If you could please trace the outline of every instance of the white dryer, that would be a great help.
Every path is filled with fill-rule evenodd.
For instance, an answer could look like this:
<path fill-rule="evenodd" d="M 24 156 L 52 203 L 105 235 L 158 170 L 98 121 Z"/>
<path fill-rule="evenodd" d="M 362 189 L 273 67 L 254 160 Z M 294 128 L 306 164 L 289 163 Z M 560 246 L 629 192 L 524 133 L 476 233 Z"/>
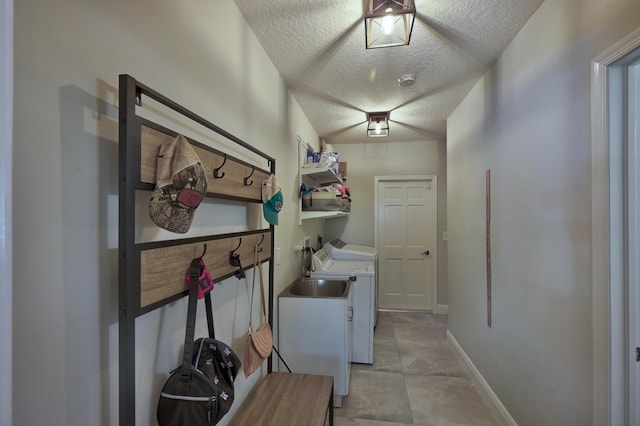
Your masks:
<path fill-rule="evenodd" d="M 352 362 L 373 364 L 373 349 L 376 303 L 376 294 L 375 263 L 369 260 L 351 261 L 344 261 L 332 259 L 324 248 L 313 254 L 310 276 L 316 279 L 330 279 L 351 280 L 353 300 L 353 347 Z"/>

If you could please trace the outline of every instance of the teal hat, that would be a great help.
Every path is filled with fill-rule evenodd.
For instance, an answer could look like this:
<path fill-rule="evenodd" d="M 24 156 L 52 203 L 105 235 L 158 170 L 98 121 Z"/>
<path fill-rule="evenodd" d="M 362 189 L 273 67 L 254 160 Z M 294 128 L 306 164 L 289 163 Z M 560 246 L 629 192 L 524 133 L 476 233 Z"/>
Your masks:
<path fill-rule="evenodd" d="M 278 214 L 282 209 L 284 203 L 281 189 L 278 185 L 275 175 L 271 174 L 267 180 L 263 182 L 262 190 L 263 210 L 264 217 L 271 225 L 278 225 Z"/>

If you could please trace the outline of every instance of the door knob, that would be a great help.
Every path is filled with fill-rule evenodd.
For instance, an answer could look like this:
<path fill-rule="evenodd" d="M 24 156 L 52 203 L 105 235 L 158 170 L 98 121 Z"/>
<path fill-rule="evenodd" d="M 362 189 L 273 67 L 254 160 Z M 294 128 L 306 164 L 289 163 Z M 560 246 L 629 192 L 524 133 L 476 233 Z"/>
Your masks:
<path fill-rule="evenodd" d="M 423 254 L 428 255 L 430 255 L 430 251 L 429 250 L 425 250 L 427 251 L 423 252 Z"/>

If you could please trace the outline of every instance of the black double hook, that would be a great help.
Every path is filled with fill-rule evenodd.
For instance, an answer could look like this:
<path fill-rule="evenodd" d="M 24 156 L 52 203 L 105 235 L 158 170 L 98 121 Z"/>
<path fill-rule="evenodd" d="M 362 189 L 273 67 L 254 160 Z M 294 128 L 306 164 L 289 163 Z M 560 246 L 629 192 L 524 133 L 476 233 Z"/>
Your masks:
<path fill-rule="evenodd" d="M 204 255 L 205 256 L 207 249 L 207 245 L 205 242 L 204 245 L 203 251 L 201 255 L 198 259 L 203 259 Z"/>
<path fill-rule="evenodd" d="M 249 178 L 253 175 L 255 171 L 255 167 L 252 167 L 252 170 L 249 176 L 245 177 L 244 178 L 244 185 L 246 186 L 250 186 L 253 184 L 253 180 L 249 181 Z"/>
<path fill-rule="evenodd" d="M 231 251 L 232 256 L 233 255 L 235 255 L 235 253 L 241 246 L 242 242 L 242 238 L 240 236 L 238 246 L 234 249 Z"/>
<path fill-rule="evenodd" d="M 265 238 L 265 234 L 263 232 L 260 242 L 257 243 L 258 248 L 258 252 L 262 252 L 263 251 L 262 244 L 263 243 Z"/>
<path fill-rule="evenodd" d="M 242 237 L 241 239 L 240 237 L 238 246 L 233 250 L 230 253 L 229 261 L 230 265 L 234 266 L 239 268 L 235 273 L 236 278 L 240 279 L 245 278 L 245 275 L 241 264 L 240 255 L 236 252 L 240 247 L 242 243 Z"/>
<path fill-rule="evenodd" d="M 213 176 L 215 179 L 219 179 L 224 177 L 225 176 L 225 172 L 220 173 L 221 168 L 222 169 L 225 164 L 227 160 L 227 156 L 225 152 L 223 162 L 218 168 L 214 168 L 213 172 Z"/>

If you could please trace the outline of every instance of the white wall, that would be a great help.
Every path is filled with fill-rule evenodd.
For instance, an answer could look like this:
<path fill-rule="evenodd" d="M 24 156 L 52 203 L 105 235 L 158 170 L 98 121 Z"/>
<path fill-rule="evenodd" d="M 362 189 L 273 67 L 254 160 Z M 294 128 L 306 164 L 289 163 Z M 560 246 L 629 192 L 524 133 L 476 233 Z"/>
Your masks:
<path fill-rule="evenodd" d="M 12 394 L 11 390 L 12 374 L 12 260 L 12 209 L 11 205 L 12 193 L 12 165 L 13 139 L 12 135 L 13 101 L 13 0 L 1 0 L 0 5 L 0 143 L 0 275 L 0 340 L 3 344 L 0 350 L 0 365 L 4 366 L 0 371 L 0 425 L 12 425 Z"/>
<path fill-rule="evenodd" d="M 334 238 L 340 238 L 348 242 L 374 246 L 374 176 L 438 175 L 438 255 L 438 304 L 447 305 L 447 248 L 446 241 L 442 241 L 442 231 L 447 229 L 446 210 L 447 177 L 446 166 L 446 143 L 433 141 L 399 142 L 380 142 L 376 140 L 365 144 L 336 144 L 333 149 L 339 153 L 340 161 L 347 161 L 347 180 L 345 186 L 350 188 L 352 197 L 352 209 L 349 217 L 329 220 L 325 222 L 325 232 L 327 240 Z"/>
<path fill-rule="evenodd" d="M 488 73 L 481 80 L 448 120 L 447 169 L 448 173 L 449 275 L 449 326 L 452 333 L 519 425 L 592 425 L 592 362 L 590 166 L 590 60 L 640 25 L 640 2 L 624 0 L 546 0 Z M 485 228 L 485 169 L 491 169 L 493 328 L 486 326 Z"/>
<path fill-rule="evenodd" d="M 282 262 L 276 268 L 276 294 L 300 273 L 291 241 L 302 240 L 303 230 L 297 226 L 296 134 L 301 132 L 308 141 L 318 137 L 287 91 L 282 80 L 231 0 L 213 2 L 156 0 L 95 2 L 24 0 L 15 5 L 15 137 L 13 173 L 14 267 L 21 274 L 14 287 L 14 372 L 19 372 L 13 383 L 13 425 L 118 425 L 118 272 L 117 267 L 118 203 L 118 74 L 127 73 L 277 159 L 277 173 L 286 199 L 274 243 L 283 250 Z M 136 320 L 137 425 L 154 425 L 157 397 L 168 372 L 177 365 L 186 312 L 185 299 L 144 315 Z M 248 297 L 244 285 L 232 277 L 213 289 L 217 336 L 242 353 L 246 331 Z M 232 232 L 243 228 L 260 214 L 259 206 L 239 203 L 207 202 L 199 208 L 192 232 L 209 228 L 208 218 L 215 218 L 214 227 Z M 152 102 L 145 101 L 144 112 L 158 121 L 183 128 L 186 134 L 221 149 L 230 149 L 228 144 L 187 123 L 174 123 L 171 115 L 155 109 Z M 236 382 L 236 409 L 259 376 L 246 380 L 242 374 Z M 143 218 L 140 239 L 164 238 Z M 145 209 L 147 198 L 142 194 L 139 208 Z"/>

